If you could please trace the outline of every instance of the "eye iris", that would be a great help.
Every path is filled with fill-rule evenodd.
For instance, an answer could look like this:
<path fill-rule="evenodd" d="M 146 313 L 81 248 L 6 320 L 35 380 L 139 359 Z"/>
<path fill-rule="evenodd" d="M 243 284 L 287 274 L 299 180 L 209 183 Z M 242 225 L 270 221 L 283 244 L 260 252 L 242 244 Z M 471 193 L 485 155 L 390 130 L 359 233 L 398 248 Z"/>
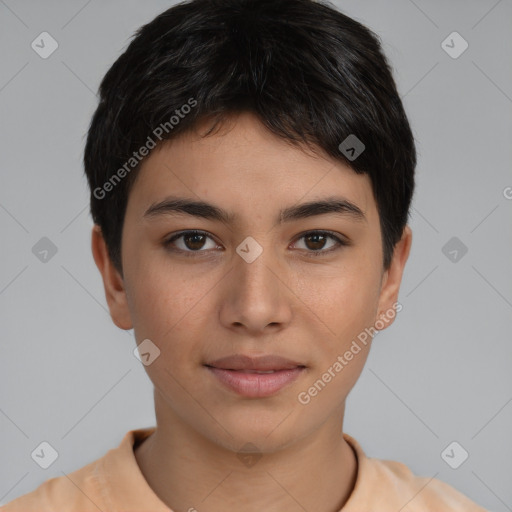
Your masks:
<path fill-rule="evenodd" d="M 183 235 L 183 239 L 187 248 L 191 249 L 192 250 L 197 250 L 201 249 L 204 245 L 205 239 L 205 235 L 196 233 L 192 233 L 194 234 L 189 234 Z M 188 241 L 191 239 L 195 240 L 195 242 L 189 243 Z M 198 239 L 201 239 L 201 241 L 197 242 Z M 198 243 L 198 246 L 196 246 L 196 243 Z"/>
<path fill-rule="evenodd" d="M 317 250 L 324 248 L 326 236 L 322 234 L 310 234 L 305 237 L 306 243 L 306 244 L 310 249 Z M 313 243 L 313 247 L 311 247 L 309 243 L 308 245 L 308 240 L 312 240 L 310 239 L 314 239 Z M 320 242 L 318 240 L 319 238 L 322 239 Z"/>

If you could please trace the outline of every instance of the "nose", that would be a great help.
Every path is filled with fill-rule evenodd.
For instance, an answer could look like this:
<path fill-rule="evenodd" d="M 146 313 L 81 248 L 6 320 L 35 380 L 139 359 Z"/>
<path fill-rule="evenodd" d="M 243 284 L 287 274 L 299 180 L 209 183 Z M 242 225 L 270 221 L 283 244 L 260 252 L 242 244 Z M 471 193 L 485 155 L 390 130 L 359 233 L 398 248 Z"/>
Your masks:
<path fill-rule="evenodd" d="M 234 259 L 234 266 L 223 284 L 224 288 L 222 295 L 220 318 L 226 328 L 239 330 L 255 336 L 272 331 L 280 330 L 290 323 L 292 316 L 292 306 L 294 295 L 287 283 L 287 275 L 284 264 L 280 263 L 272 250 L 269 248 L 264 250 L 251 262 L 238 255 Z"/>

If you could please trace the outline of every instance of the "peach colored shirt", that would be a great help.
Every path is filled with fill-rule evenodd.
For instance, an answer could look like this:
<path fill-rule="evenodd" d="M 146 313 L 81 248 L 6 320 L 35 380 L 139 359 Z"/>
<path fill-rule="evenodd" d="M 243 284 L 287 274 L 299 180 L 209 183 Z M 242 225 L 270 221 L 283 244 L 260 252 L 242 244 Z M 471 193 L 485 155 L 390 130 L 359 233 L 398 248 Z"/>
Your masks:
<path fill-rule="evenodd" d="M 133 447 L 151 434 L 156 427 L 128 431 L 119 446 L 110 450 L 101 458 L 70 474 L 49 479 L 33 491 L 14 500 L 0 508 L 2 512 L 172 512 L 151 489 L 141 473 L 134 456 Z M 402 463 L 367 457 L 356 440 L 347 434 L 342 434 L 357 456 L 358 470 L 355 488 L 341 512 L 456 512 L 485 512 L 487 511 L 450 486 L 436 479 L 417 477 Z M 190 510 L 201 512 L 201 504 L 191 504 Z"/>

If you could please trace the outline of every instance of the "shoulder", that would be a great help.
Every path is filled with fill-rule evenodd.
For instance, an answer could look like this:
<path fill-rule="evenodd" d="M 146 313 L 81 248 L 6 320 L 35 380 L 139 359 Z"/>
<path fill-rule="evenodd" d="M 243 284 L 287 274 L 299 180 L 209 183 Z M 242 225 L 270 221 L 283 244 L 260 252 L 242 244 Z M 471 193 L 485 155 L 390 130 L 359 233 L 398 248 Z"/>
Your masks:
<path fill-rule="evenodd" d="M 415 475 L 405 464 L 394 461 L 375 459 L 369 459 L 381 476 L 383 482 L 387 482 L 395 493 L 397 498 L 403 501 L 403 512 L 425 512 L 433 510 L 443 510 L 443 512 L 486 512 L 484 508 L 472 501 L 466 496 L 448 484 L 434 477 L 424 477 Z"/>
<path fill-rule="evenodd" d="M 404 464 L 396 461 L 379 459 L 367 457 L 358 442 L 348 434 L 343 435 L 356 454 L 358 461 L 358 472 L 355 486 L 352 494 L 343 510 L 349 512 L 360 510 L 377 510 L 384 512 L 400 510 L 404 512 L 430 512 L 434 511 L 453 512 L 488 512 L 483 508 L 472 501 L 465 495 L 449 485 L 434 477 L 417 476 Z"/>
<path fill-rule="evenodd" d="M 65 511 L 70 510 L 79 510 L 83 512 L 96 512 L 100 509 L 106 509 L 100 493 L 96 476 L 102 459 L 98 459 L 75 471 L 66 475 L 55 477 L 45 481 L 34 490 L 13 500 L 0 508 L 0 512 L 53 512 L 57 510 Z"/>
<path fill-rule="evenodd" d="M 118 510 L 143 510 L 148 503 L 153 510 L 168 510 L 151 490 L 137 465 L 133 450 L 135 443 L 141 442 L 153 432 L 155 427 L 127 431 L 118 447 L 109 450 L 100 458 L 71 473 L 49 479 L 34 490 L 0 507 L 0 512 L 73 512 L 92 512 Z"/>

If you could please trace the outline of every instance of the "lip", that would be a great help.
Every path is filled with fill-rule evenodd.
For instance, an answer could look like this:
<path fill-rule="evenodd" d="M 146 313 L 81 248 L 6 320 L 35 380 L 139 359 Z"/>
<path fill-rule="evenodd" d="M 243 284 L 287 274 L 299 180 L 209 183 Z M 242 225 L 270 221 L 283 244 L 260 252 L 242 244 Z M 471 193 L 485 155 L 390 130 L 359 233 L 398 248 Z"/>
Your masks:
<path fill-rule="evenodd" d="M 300 367 L 306 367 L 302 363 L 285 358 L 277 355 L 251 356 L 240 354 L 236 354 L 230 356 L 224 357 L 211 362 L 205 363 L 206 366 L 229 370 L 246 370 L 265 371 L 276 370 L 288 370 Z"/>
<path fill-rule="evenodd" d="M 264 374 L 252 373 L 248 373 L 243 370 L 229 370 L 206 366 L 207 369 L 226 387 L 240 395 L 250 398 L 260 398 L 272 396 L 297 379 L 305 370 L 304 366 L 283 370 L 278 370 L 273 373 Z"/>
<path fill-rule="evenodd" d="M 250 398 L 261 398 L 274 395 L 297 379 L 306 369 L 306 365 L 275 355 L 270 355 L 254 357 L 238 354 L 213 361 L 204 365 L 221 384 L 238 394 Z M 254 373 L 260 371 L 272 372 L 274 373 Z"/>

